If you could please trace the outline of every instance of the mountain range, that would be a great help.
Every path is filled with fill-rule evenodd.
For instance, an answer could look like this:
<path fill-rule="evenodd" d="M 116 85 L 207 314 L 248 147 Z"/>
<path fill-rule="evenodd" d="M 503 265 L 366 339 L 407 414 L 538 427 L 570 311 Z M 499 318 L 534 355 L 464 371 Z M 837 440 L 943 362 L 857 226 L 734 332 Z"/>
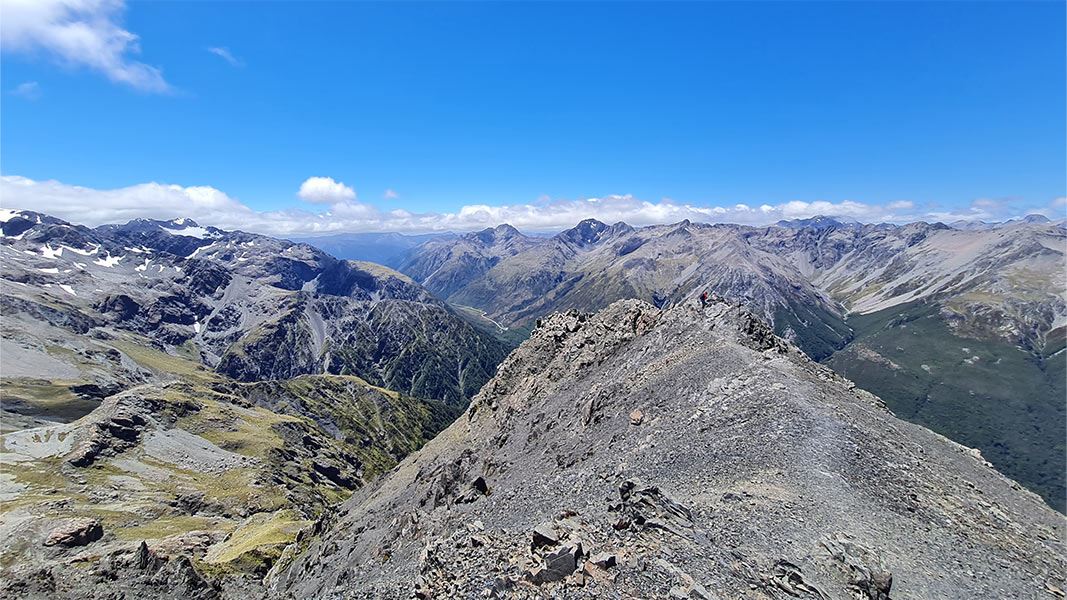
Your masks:
<path fill-rule="evenodd" d="M 1067 238 L 1063 225 L 1038 216 L 979 230 L 961 230 L 938 223 L 866 224 L 820 217 L 765 227 L 680 223 L 639 228 L 590 220 L 550 238 L 527 236 L 505 225 L 449 240 L 432 240 L 415 249 L 401 270 L 452 305 L 474 309 L 495 326 L 523 331 L 554 310 L 597 310 L 619 299 L 638 298 L 663 308 L 709 293 L 745 306 L 771 323 L 777 333 L 884 399 L 898 415 L 927 426 L 969 446 L 981 448 L 995 465 L 1045 496 L 1057 509 L 1064 510 L 1065 328 L 1067 321 L 1064 263 Z"/>
<path fill-rule="evenodd" d="M 398 270 L 366 261 L 343 260 L 310 245 L 199 225 L 188 218 L 86 227 L 30 211 L 0 210 L 0 501 L 0 596 L 21 598 L 474 597 L 728 597 L 785 598 L 1038 597 L 1063 594 L 1064 534 L 1063 508 L 1065 228 L 1035 219 L 969 230 L 940 224 L 872 225 L 821 218 L 762 227 L 683 223 L 639 228 L 590 220 L 554 236 L 532 236 L 505 225 L 465 235 L 433 236 L 407 248 Z"/>
<path fill-rule="evenodd" d="M 89 552 L 105 552 L 145 538 L 186 558 L 168 566 L 184 578 L 189 556 L 234 580 L 264 572 L 304 525 L 421 445 L 457 417 L 510 348 L 476 328 L 408 278 L 381 265 L 338 260 L 314 248 L 262 236 L 203 227 L 190 220 L 138 221 L 90 229 L 26 210 L 0 213 L 0 325 L 3 331 L 0 366 L 3 475 L 0 562 L 30 570 L 70 558 L 68 550 L 107 536 Z M 15 586 L 6 595 L 35 596 Z"/>

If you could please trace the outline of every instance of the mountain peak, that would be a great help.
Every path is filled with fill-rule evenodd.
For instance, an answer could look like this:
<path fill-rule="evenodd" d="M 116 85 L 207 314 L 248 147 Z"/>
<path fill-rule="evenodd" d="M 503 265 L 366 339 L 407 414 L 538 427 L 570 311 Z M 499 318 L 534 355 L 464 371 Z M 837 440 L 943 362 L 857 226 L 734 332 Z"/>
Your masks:
<path fill-rule="evenodd" d="M 506 223 L 501 224 L 491 229 L 498 235 L 522 235 L 521 232 L 511 225 Z"/>
<path fill-rule="evenodd" d="M 819 215 L 809 218 L 802 218 L 787 220 L 779 220 L 775 225 L 779 227 L 794 229 L 801 229 L 805 228 L 818 229 L 835 228 L 856 225 L 860 223 L 852 219 L 838 217 Z"/>
<path fill-rule="evenodd" d="M 469 239 L 475 239 L 480 241 L 485 244 L 492 244 L 500 242 L 505 242 L 512 239 L 527 237 L 514 227 L 505 223 L 470 234 L 466 236 Z"/>
<path fill-rule="evenodd" d="M 621 221 L 610 226 L 596 219 L 589 218 L 579 222 L 576 226 L 557 234 L 556 238 L 581 247 L 597 243 L 603 240 L 619 234 L 633 231 L 632 227 Z"/>
<path fill-rule="evenodd" d="M 167 223 L 182 228 L 191 227 L 200 227 L 194 220 L 184 217 L 179 217 L 165 222 Z"/>

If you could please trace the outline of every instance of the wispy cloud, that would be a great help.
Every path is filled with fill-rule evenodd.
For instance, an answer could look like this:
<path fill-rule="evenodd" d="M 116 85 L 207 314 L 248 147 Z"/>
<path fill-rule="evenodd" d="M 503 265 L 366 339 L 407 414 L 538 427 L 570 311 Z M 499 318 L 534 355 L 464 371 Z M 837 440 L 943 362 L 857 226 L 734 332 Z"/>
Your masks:
<path fill-rule="evenodd" d="M 211 53 L 220 57 L 232 66 L 235 67 L 241 67 L 245 66 L 244 61 L 233 55 L 229 48 L 225 47 L 208 47 L 206 50 Z"/>
<path fill-rule="evenodd" d="M 775 204 L 707 206 L 664 200 L 649 202 L 627 195 L 565 200 L 544 199 L 528 204 L 497 205 L 477 204 L 464 206 L 454 212 L 418 213 L 399 208 L 384 210 L 357 201 L 353 188 L 327 177 L 313 177 L 304 182 L 297 194 L 312 202 L 326 205 L 321 213 L 302 209 L 257 211 L 214 187 L 145 183 L 117 189 L 102 190 L 49 181 L 37 181 L 17 176 L 4 176 L 0 178 L 0 195 L 6 208 L 30 208 L 75 222 L 91 225 L 124 221 L 135 218 L 161 218 L 191 217 L 203 224 L 281 236 L 347 232 L 394 231 L 404 232 L 467 231 L 508 223 L 528 231 L 564 230 L 589 217 L 608 222 L 624 221 L 635 226 L 683 221 L 722 222 L 763 225 L 782 219 L 804 218 L 819 215 L 847 217 L 866 222 L 951 221 L 959 219 L 1002 220 L 1037 211 L 1052 217 L 1064 211 L 1063 200 L 1057 199 L 1034 211 L 979 201 L 959 211 L 927 211 L 906 200 L 883 205 L 858 202 L 794 201 Z"/>
<path fill-rule="evenodd" d="M 43 53 L 62 65 L 89 68 L 102 74 L 112 81 L 144 92 L 163 93 L 173 91 L 159 68 L 134 60 L 132 56 L 140 53 L 139 37 L 120 26 L 125 8 L 124 0 L 6 0 L 3 4 L 3 17 L 0 21 L 0 48 L 7 52 Z"/>
<path fill-rule="evenodd" d="M 399 194 L 391 188 L 389 188 L 384 191 L 383 195 L 383 199 L 388 200 L 394 200 L 399 198 Z"/>
<path fill-rule="evenodd" d="M 330 177 L 310 177 L 302 183 L 297 193 L 298 197 L 306 202 L 318 204 L 341 204 L 355 201 L 356 194 L 354 189 Z"/>
<path fill-rule="evenodd" d="M 9 93 L 12 95 L 21 97 L 27 100 L 34 101 L 40 98 L 42 94 L 40 86 L 37 81 L 29 81 L 20 84 L 14 88 Z"/>

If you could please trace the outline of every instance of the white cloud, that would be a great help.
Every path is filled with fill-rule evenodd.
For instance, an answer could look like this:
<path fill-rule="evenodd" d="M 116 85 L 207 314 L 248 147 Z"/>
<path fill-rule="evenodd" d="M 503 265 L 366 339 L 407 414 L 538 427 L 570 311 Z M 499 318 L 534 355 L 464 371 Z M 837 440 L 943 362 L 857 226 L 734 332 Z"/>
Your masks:
<path fill-rule="evenodd" d="M 244 61 L 234 56 L 230 50 L 226 47 L 210 47 L 205 50 L 215 55 L 220 57 L 232 66 L 235 67 L 244 67 Z"/>
<path fill-rule="evenodd" d="M 1031 211 L 1045 216 L 1055 221 L 1067 219 L 1067 197 L 1062 196 L 1054 198 L 1045 208 L 1039 210 Z"/>
<path fill-rule="evenodd" d="M 142 91 L 160 93 L 172 91 L 160 69 L 132 59 L 131 55 L 139 54 L 138 36 L 122 28 L 121 22 L 125 7 L 123 0 L 3 0 L 3 17 L 0 21 L 0 49 L 11 52 L 33 53 L 42 52 L 63 65 L 89 68 L 101 73 L 114 82 L 126 85 Z"/>
<path fill-rule="evenodd" d="M 1027 210 L 991 215 L 988 202 L 977 201 L 970 207 L 958 211 L 928 212 L 898 203 L 883 205 L 856 202 L 798 201 L 752 206 L 743 203 L 721 206 L 701 206 L 664 199 L 652 203 L 626 194 L 570 200 L 541 200 L 527 204 L 501 205 L 475 204 L 464 206 L 453 212 L 415 213 L 398 207 L 386 210 L 358 202 L 353 189 L 329 178 L 311 178 L 300 188 L 317 202 L 329 204 L 322 213 L 301 209 L 257 211 L 213 187 L 147 183 L 103 191 L 51 181 L 37 181 L 17 176 L 4 176 L 0 178 L 0 198 L 5 209 L 28 208 L 87 225 L 120 222 L 142 217 L 164 219 L 190 217 L 201 224 L 281 236 L 292 236 L 325 233 L 385 231 L 411 232 L 476 230 L 506 223 L 527 231 L 563 230 L 588 217 L 611 223 L 621 220 L 636 226 L 676 222 L 686 219 L 702 222 L 726 222 L 763 225 L 779 220 L 826 215 L 851 218 L 865 222 L 951 221 L 962 218 L 1005 219 L 1036 211 Z M 1055 206 L 1056 201 L 1049 205 L 1062 213 L 1062 204 Z"/>
<path fill-rule="evenodd" d="M 102 190 L 65 184 L 55 181 L 37 181 L 17 176 L 1 176 L 0 181 L 0 198 L 5 207 L 30 209 L 49 214 L 77 223 L 96 225 L 108 222 L 119 222 L 136 218 L 172 218 L 188 216 L 210 223 L 223 223 L 230 227 L 239 227 L 242 218 L 252 218 L 259 214 L 215 188 L 204 186 L 185 187 L 155 183 L 148 183 L 110 190 Z"/>
<path fill-rule="evenodd" d="M 389 188 L 384 191 L 383 195 L 383 199 L 387 200 L 391 200 L 398 199 L 399 195 L 396 191 L 391 188 Z"/>
<path fill-rule="evenodd" d="M 39 84 L 35 81 L 29 81 L 20 84 L 10 91 L 10 94 L 21 97 L 30 101 L 34 101 L 40 98 L 42 94 Z"/>
<path fill-rule="evenodd" d="M 980 198 L 971 202 L 967 208 L 945 211 L 932 210 L 926 213 L 928 220 L 937 220 L 948 223 L 958 220 L 996 222 L 1024 216 L 1032 213 L 1043 214 L 1054 219 L 1063 218 L 1063 208 L 1057 208 L 1055 198 L 1045 206 L 1024 206 L 1019 198 Z"/>
<path fill-rule="evenodd" d="M 910 210 L 914 208 L 914 202 L 906 200 L 902 201 L 895 201 L 888 204 L 887 207 L 892 210 Z"/>
<path fill-rule="evenodd" d="M 329 177 L 310 177 L 301 184 L 297 196 L 306 202 L 324 204 L 334 204 L 350 202 L 356 200 L 356 194 L 354 189 Z"/>

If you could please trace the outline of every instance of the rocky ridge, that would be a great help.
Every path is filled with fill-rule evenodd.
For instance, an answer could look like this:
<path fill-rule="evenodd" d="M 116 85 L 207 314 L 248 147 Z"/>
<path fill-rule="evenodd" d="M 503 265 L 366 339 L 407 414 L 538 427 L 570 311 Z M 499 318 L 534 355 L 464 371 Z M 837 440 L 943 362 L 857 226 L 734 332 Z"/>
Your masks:
<path fill-rule="evenodd" d="M 638 301 L 621 301 L 594 315 L 571 312 L 549 316 L 503 364 L 460 419 L 374 485 L 366 487 L 304 534 L 268 578 L 273 592 L 288 597 L 351 598 L 525 597 L 821 598 L 1044 597 L 1064 590 L 1064 518 L 989 466 L 977 452 L 892 416 L 880 400 L 814 362 L 737 304 L 685 302 L 666 310 Z"/>

